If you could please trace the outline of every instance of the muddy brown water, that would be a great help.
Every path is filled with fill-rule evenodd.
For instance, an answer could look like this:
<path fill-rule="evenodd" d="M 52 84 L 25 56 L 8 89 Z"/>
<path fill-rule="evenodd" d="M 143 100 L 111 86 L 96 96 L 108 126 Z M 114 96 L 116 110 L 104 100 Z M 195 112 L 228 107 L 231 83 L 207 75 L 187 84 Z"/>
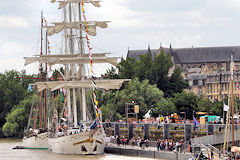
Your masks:
<path fill-rule="evenodd" d="M 126 156 L 122 156 L 110 154 L 97 155 L 91 156 L 68 155 L 62 155 L 54 154 L 50 152 L 47 150 L 41 150 L 21 149 L 19 150 L 15 149 L 11 149 L 14 147 L 18 145 L 21 145 L 21 139 L 0 139 L 0 160 L 153 160 L 155 159 L 148 158 L 132 157 Z"/>

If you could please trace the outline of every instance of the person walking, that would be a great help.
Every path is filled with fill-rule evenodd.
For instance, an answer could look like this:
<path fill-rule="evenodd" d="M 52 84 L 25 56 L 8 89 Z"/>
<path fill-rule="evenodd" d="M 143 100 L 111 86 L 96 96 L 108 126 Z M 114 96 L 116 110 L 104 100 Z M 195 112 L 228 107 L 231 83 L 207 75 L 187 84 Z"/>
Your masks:
<path fill-rule="evenodd" d="M 215 159 L 214 158 L 213 151 L 214 151 L 213 146 L 210 151 L 211 153 L 211 160 Z"/>
<path fill-rule="evenodd" d="M 145 141 L 146 148 L 150 147 L 149 146 L 149 140 L 147 138 Z"/>
<path fill-rule="evenodd" d="M 140 145 L 141 149 L 144 149 L 144 140 L 145 139 L 141 138 Z"/>
<path fill-rule="evenodd" d="M 121 143 L 120 136 L 117 136 L 117 144 L 119 147 Z"/>
<path fill-rule="evenodd" d="M 176 145 L 176 151 L 179 152 L 179 142 L 177 140 Z"/>
<path fill-rule="evenodd" d="M 158 138 L 157 143 L 157 151 L 161 150 L 160 149 L 160 146 L 161 142 Z"/>

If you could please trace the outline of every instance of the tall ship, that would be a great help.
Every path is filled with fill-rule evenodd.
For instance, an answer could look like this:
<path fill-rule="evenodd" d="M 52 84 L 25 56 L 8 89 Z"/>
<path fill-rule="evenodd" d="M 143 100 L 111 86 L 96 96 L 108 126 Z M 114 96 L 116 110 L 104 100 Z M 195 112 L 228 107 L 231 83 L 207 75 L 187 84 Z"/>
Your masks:
<path fill-rule="evenodd" d="M 48 113 L 47 107 L 47 103 L 49 99 L 47 98 L 49 93 L 46 88 L 38 93 L 38 96 L 33 98 L 33 100 L 28 120 L 28 124 L 25 130 L 24 135 L 22 139 L 22 145 L 24 148 L 35 149 L 48 149 L 48 145 L 47 118 L 47 111 Z M 38 78 L 27 78 L 29 79 L 35 79 L 35 80 L 43 82 L 43 81 L 47 81 L 47 72 L 48 68 L 47 67 L 47 63 L 43 64 L 44 63 L 40 63 L 39 66 L 39 76 Z M 41 38 L 40 55 L 43 55 L 43 51 L 44 43 L 43 45 L 44 40 L 43 29 L 44 22 L 43 21 L 43 14 L 41 11 Z M 29 83 L 28 91 L 32 91 L 31 86 Z M 47 42 L 47 35 L 46 33 L 45 40 Z M 47 48 L 45 51 L 46 55 L 47 53 Z M 18 77 L 21 78 L 26 78 L 28 77 Z M 46 44 L 47 47 L 47 43 Z"/>
<path fill-rule="evenodd" d="M 49 110 L 48 121 L 48 140 L 49 150 L 58 154 L 77 154 L 81 155 L 92 154 L 100 154 L 104 153 L 104 149 L 106 144 L 105 140 L 106 136 L 102 123 L 102 114 L 100 109 L 95 91 L 98 89 L 103 89 L 107 90 L 120 88 L 125 79 L 111 80 L 104 80 L 97 78 L 94 69 L 93 64 L 100 63 L 109 63 L 113 65 L 117 65 L 118 57 L 107 57 L 108 53 L 92 53 L 92 47 L 90 41 L 91 38 L 96 35 L 97 28 L 107 28 L 109 21 L 88 21 L 87 18 L 85 5 L 92 5 L 95 7 L 100 7 L 100 0 L 66 0 L 62 1 L 58 1 L 59 5 L 58 9 L 62 11 L 63 19 L 59 22 L 55 22 L 42 26 L 46 31 L 46 35 L 58 37 L 61 35 L 64 37 L 64 41 L 61 47 L 64 48 L 62 53 L 56 54 L 36 55 L 32 57 L 25 57 L 25 65 L 26 65 L 36 62 L 46 64 L 51 67 L 55 65 L 60 65 L 64 66 L 63 72 L 59 70 L 60 75 L 57 81 L 53 80 L 38 82 L 31 85 L 36 86 L 38 93 L 48 89 L 53 98 L 52 103 L 48 106 Z M 55 100 L 55 95 L 60 92 L 65 96 L 61 107 L 56 98 Z M 55 0 L 51 0 L 52 3 L 56 3 Z M 91 73 L 87 76 L 87 70 Z M 59 107 L 62 110 L 59 112 Z M 88 94 L 88 100 L 86 97 Z"/>

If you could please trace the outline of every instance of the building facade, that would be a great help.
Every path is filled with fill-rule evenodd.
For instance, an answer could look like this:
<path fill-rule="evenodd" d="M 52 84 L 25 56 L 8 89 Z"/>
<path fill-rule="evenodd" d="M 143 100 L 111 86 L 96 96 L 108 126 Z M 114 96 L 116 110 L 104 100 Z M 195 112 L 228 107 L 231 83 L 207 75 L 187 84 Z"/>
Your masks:
<path fill-rule="evenodd" d="M 229 94 L 230 86 L 229 84 L 230 80 L 230 71 L 231 55 L 233 56 L 234 70 L 234 94 L 239 97 L 240 91 L 238 85 L 240 81 L 240 46 L 226 47 L 213 47 L 191 48 L 173 48 L 170 46 L 169 48 L 165 48 L 161 47 L 158 49 L 150 49 L 150 47 L 145 50 L 128 50 L 127 57 L 134 58 L 138 60 L 141 55 L 146 54 L 151 54 L 153 59 L 162 50 L 166 53 L 171 54 L 174 65 L 169 74 L 171 74 L 175 68 L 177 66 L 181 67 L 183 77 L 188 83 L 190 87 L 190 91 L 197 95 L 206 97 L 213 101 L 216 100 L 221 100 Z"/>

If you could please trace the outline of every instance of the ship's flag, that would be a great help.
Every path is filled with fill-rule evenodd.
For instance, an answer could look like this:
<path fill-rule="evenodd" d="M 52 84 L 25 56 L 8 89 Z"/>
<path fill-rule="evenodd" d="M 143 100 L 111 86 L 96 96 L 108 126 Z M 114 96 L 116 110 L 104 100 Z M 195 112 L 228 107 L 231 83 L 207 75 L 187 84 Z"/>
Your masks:
<path fill-rule="evenodd" d="M 224 108 L 223 106 L 224 111 L 228 111 L 229 110 L 229 106 L 225 104 L 224 103 Z"/>
<path fill-rule="evenodd" d="M 194 126 L 198 127 L 199 123 L 196 119 L 197 118 L 193 117 L 194 121 L 193 120 Z"/>

